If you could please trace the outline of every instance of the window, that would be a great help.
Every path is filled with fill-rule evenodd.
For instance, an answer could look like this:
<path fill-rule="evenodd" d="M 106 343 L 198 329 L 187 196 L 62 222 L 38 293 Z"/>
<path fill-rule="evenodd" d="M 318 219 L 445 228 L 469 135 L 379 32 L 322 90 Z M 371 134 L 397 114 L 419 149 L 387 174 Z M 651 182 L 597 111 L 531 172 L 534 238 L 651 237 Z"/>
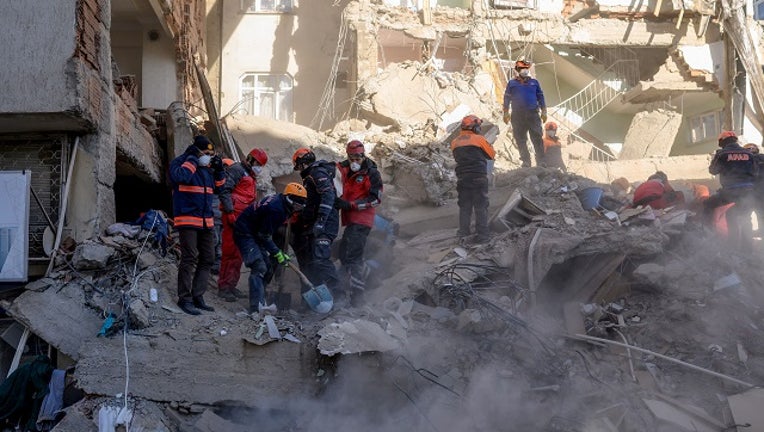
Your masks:
<path fill-rule="evenodd" d="M 292 11 L 293 6 L 293 0 L 242 0 L 242 10 L 246 13 L 287 13 Z"/>
<path fill-rule="evenodd" d="M 292 121 L 293 108 L 292 104 L 293 92 L 293 78 L 287 74 L 246 73 L 240 80 L 239 103 L 239 111 L 247 114 L 259 116 L 285 121 Z"/>
<path fill-rule="evenodd" d="M 764 20 L 764 0 L 758 0 L 754 1 L 754 19 L 759 20 Z"/>
<path fill-rule="evenodd" d="M 695 117 L 690 120 L 691 136 L 691 143 L 697 143 L 716 138 L 720 132 L 720 112 L 713 112 L 700 115 Z"/>

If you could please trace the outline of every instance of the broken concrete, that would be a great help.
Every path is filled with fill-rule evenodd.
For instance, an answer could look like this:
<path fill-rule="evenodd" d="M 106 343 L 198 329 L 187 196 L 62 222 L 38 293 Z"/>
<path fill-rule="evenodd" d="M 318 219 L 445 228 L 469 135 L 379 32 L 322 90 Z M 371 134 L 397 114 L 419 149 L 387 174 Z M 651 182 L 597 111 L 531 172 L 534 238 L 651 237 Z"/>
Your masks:
<path fill-rule="evenodd" d="M 89 270 L 102 269 L 106 267 L 110 259 L 115 255 L 116 251 L 111 247 L 103 244 L 90 241 L 86 241 L 78 245 L 72 258 L 72 265 L 79 270 Z"/>
<path fill-rule="evenodd" d="M 622 150 L 618 157 L 621 161 L 651 157 L 668 157 L 683 120 L 681 113 L 659 109 L 652 111 L 636 113 L 628 130 Z"/>
<path fill-rule="evenodd" d="M 332 323 L 326 326 L 318 332 L 320 339 L 318 345 L 319 349 L 323 355 L 350 354 L 368 352 L 383 352 L 393 350 L 399 347 L 398 343 L 388 335 L 385 332 L 377 323 L 359 319 L 359 320 L 340 322 L 342 323 Z"/>

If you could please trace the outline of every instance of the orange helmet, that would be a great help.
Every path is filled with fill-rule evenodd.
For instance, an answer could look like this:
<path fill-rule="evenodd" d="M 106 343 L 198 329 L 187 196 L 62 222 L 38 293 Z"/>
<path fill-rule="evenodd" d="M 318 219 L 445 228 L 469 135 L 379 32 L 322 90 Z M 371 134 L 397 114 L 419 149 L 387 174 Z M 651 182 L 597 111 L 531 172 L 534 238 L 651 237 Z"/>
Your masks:
<path fill-rule="evenodd" d="M 552 121 L 550 121 L 545 124 L 545 130 L 556 130 L 558 129 L 558 125 L 554 122 Z"/>
<path fill-rule="evenodd" d="M 718 142 L 720 146 L 724 145 L 724 141 L 728 140 L 729 138 L 733 138 L 737 139 L 737 134 L 733 131 L 723 131 L 719 136 L 718 138 Z"/>
<path fill-rule="evenodd" d="M 227 158 L 223 158 L 222 160 L 223 164 L 227 167 L 229 167 L 235 163 L 233 159 Z"/>
<path fill-rule="evenodd" d="M 516 70 L 520 69 L 529 68 L 531 67 L 532 63 L 523 59 L 518 59 L 515 63 L 515 68 Z"/>
<path fill-rule="evenodd" d="M 302 198 L 307 200 L 307 192 L 304 186 L 300 184 L 295 182 L 291 182 L 286 185 L 283 194 Z"/>
<path fill-rule="evenodd" d="M 360 140 L 353 140 L 348 142 L 346 146 L 346 151 L 347 155 L 362 155 L 366 152 L 363 144 Z"/>
<path fill-rule="evenodd" d="M 474 115 L 466 115 L 462 120 L 460 126 L 462 130 L 473 130 L 481 125 L 483 121 L 478 117 Z"/>
<path fill-rule="evenodd" d="M 247 157 L 248 163 L 253 161 L 257 162 L 260 166 L 264 166 L 268 161 L 268 157 L 265 151 L 257 148 L 253 148 L 249 153 Z"/>
<path fill-rule="evenodd" d="M 300 148 L 293 154 L 292 158 L 294 169 L 297 170 L 300 165 L 309 165 L 315 161 L 315 155 L 311 149 L 305 148 Z"/>
<path fill-rule="evenodd" d="M 758 146 L 756 144 L 752 143 L 748 143 L 743 146 L 743 147 L 748 150 L 752 153 L 755 154 L 759 154 L 760 151 Z"/>

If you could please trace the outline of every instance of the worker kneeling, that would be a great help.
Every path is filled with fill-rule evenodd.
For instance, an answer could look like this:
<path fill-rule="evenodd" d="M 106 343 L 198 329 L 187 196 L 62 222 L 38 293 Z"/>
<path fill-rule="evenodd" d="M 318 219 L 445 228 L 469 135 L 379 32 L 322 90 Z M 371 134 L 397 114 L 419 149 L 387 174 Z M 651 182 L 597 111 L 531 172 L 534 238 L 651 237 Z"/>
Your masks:
<path fill-rule="evenodd" d="M 288 255 L 279 249 L 273 239 L 273 235 L 293 214 L 303 211 L 307 198 L 307 191 L 303 186 L 297 183 L 288 183 L 283 193 L 269 196 L 247 207 L 238 218 L 234 226 L 235 242 L 242 256 L 244 264 L 250 269 L 249 284 L 249 313 L 261 312 L 264 308 L 275 312 L 275 305 L 266 306 L 265 299 L 265 285 L 271 281 L 276 264 L 287 266 L 290 259 Z"/>
<path fill-rule="evenodd" d="M 646 179 L 647 181 L 638 186 L 634 193 L 633 202 L 632 206 L 635 207 L 642 205 L 646 205 L 656 209 L 664 209 L 671 206 L 683 204 L 685 200 L 683 193 L 675 191 L 671 186 L 665 173 L 661 171 L 658 171 Z"/>

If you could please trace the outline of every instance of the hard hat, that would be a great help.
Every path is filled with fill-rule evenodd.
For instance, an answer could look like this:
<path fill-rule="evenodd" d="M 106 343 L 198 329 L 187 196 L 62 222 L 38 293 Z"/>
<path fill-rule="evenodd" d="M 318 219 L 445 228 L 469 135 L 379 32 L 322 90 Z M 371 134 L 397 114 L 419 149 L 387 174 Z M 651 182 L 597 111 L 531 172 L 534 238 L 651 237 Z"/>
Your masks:
<path fill-rule="evenodd" d="M 227 167 L 229 167 L 235 163 L 236 162 L 232 159 L 228 158 L 223 158 L 222 160 L 223 164 Z"/>
<path fill-rule="evenodd" d="M 299 165 L 307 165 L 313 163 L 315 160 L 315 154 L 310 149 L 306 148 L 299 148 L 293 155 L 292 159 L 295 171 L 297 170 Z"/>
<path fill-rule="evenodd" d="M 519 59 L 515 62 L 515 67 L 516 71 L 517 69 L 530 68 L 532 64 L 530 61 L 527 61 L 523 58 Z"/>
<path fill-rule="evenodd" d="M 721 143 L 729 138 L 737 138 L 736 132 L 732 131 L 724 131 L 719 135 L 718 140 L 720 145 Z"/>
<path fill-rule="evenodd" d="M 260 166 L 264 166 L 267 163 L 268 159 L 266 152 L 258 148 L 254 148 L 248 154 L 247 158 L 257 162 Z"/>
<path fill-rule="evenodd" d="M 462 120 L 460 126 L 462 130 L 474 130 L 476 126 L 480 126 L 482 124 L 482 120 L 478 117 L 474 115 L 466 115 Z"/>
<path fill-rule="evenodd" d="M 307 191 L 304 186 L 300 184 L 295 182 L 291 182 L 286 185 L 284 189 L 283 194 L 295 197 L 299 197 L 307 200 Z"/>
<path fill-rule="evenodd" d="M 557 130 L 558 128 L 558 126 L 555 122 L 551 121 L 550 121 L 545 124 L 545 130 Z"/>
<path fill-rule="evenodd" d="M 749 144 L 745 144 L 743 147 L 748 150 L 752 153 L 755 154 L 759 154 L 760 151 L 758 146 L 756 144 L 752 143 L 747 143 Z"/>
<path fill-rule="evenodd" d="M 366 152 L 363 144 L 360 140 L 353 140 L 348 142 L 346 146 L 346 151 L 347 155 L 362 155 Z"/>
<path fill-rule="evenodd" d="M 657 171 L 657 172 L 648 177 L 648 180 L 659 180 L 663 183 L 664 183 L 668 182 L 668 178 L 666 174 L 665 173 L 661 171 Z"/>

